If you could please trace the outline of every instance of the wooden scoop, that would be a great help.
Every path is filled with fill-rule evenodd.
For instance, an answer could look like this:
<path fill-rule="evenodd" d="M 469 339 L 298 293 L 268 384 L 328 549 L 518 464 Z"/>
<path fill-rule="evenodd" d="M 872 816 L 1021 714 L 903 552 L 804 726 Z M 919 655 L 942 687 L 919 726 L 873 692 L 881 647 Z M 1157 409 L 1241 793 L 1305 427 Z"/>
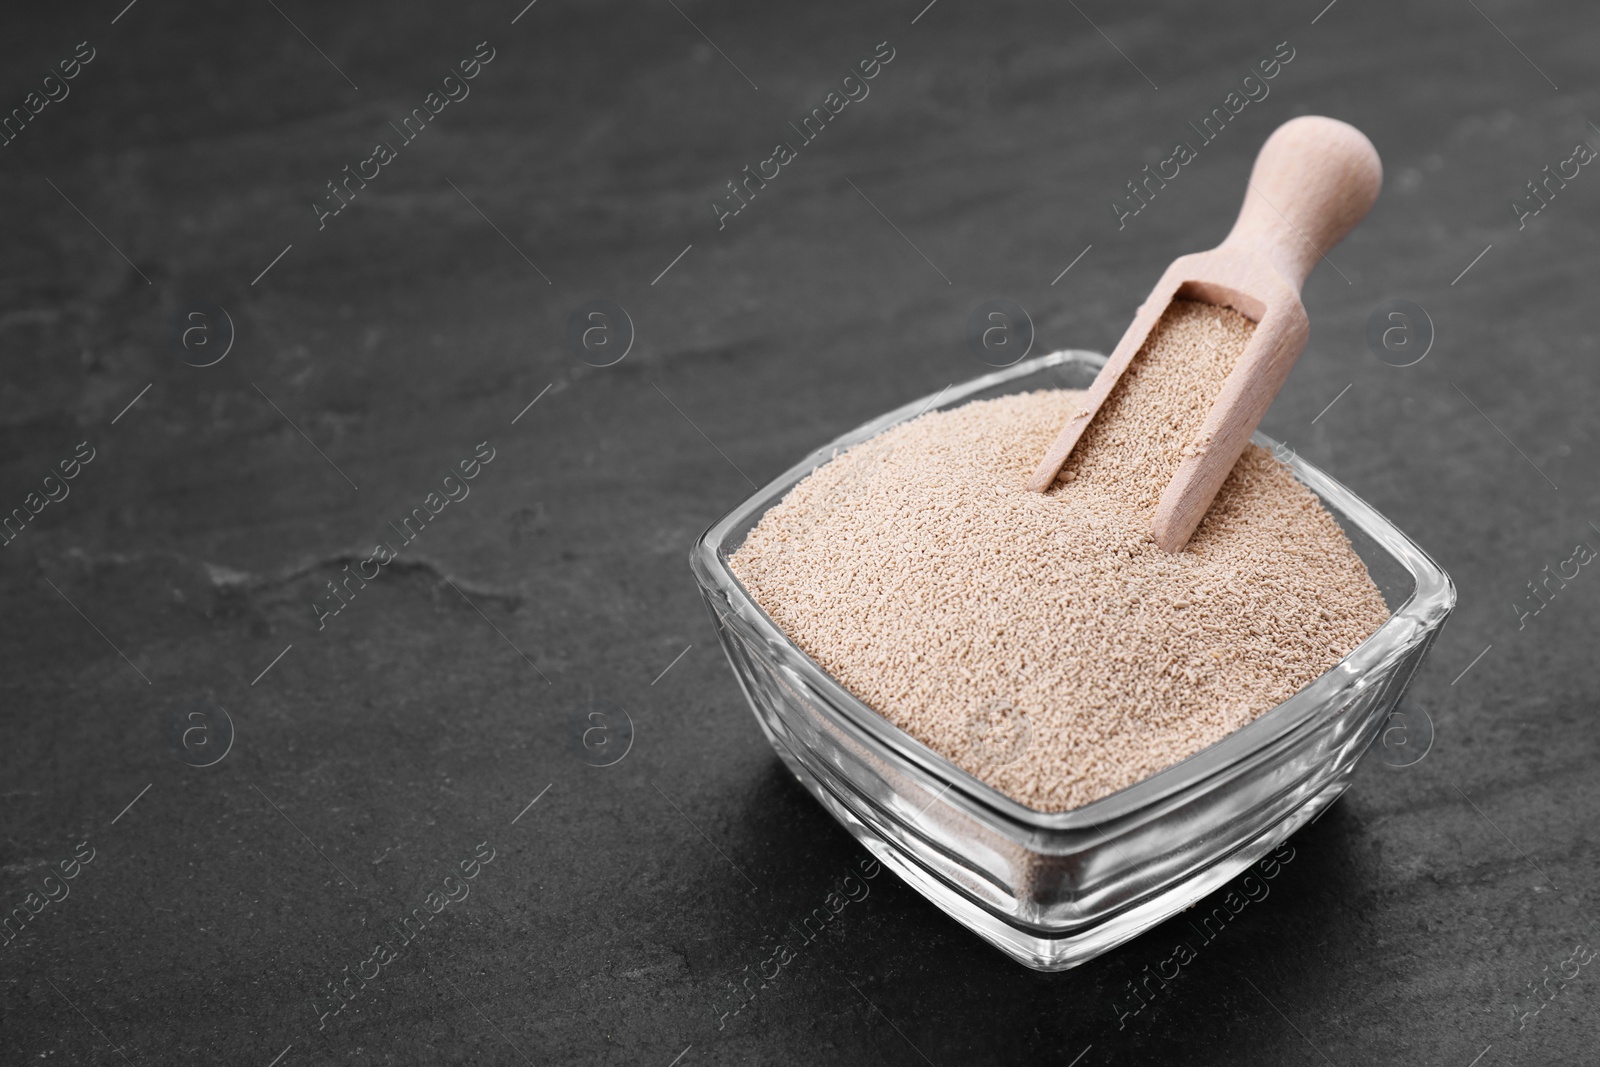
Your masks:
<path fill-rule="evenodd" d="M 1268 138 L 1257 157 L 1238 219 L 1225 240 L 1216 249 L 1180 257 L 1167 268 L 1086 394 L 1082 407 L 1067 423 L 1026 485 L 1032 492 L 1050 489 L 1071 451 L 1174 298 L 1230 307 L 1257 324 L 1177 472 L 1161 494 L 1151 522 L 1155 541 L 1166 552 L 1182 551 L 1307 343 L 1309 321 L 1299 295 L 1301 286 L 1318 259 L 1348 233 L 1373 205 L 1381 185 L 1382 165 L 1371 142 L 1353 126 L 1327 117 L 1306 116 L 1286 122 Z"/>

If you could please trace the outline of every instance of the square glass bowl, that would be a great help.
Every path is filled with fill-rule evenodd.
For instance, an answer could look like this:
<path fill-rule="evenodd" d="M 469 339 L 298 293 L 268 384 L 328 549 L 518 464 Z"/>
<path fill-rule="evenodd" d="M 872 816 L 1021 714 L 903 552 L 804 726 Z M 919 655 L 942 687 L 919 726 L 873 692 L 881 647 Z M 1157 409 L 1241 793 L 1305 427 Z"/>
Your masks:
<path fill-rule="evenodd" d="M 1261 717 L 1184 761 L 1104 798 L 1064 813 L 1045 813 L 1020 805 L 899 729 L 842 687 L 778 628 L 732 573 L 728 560 L 763 514 L 809 473 L 839 452 L 925 411 L 1007 394 L 1049 388 L 1085 389 L 1106 359 L 1084 351 L 1061 351 L 1018 364 L 900 407 L 824 445 L 714 523 L 693 547 L 691 564 L 734 672 L 772 748 L 798 779 L 855 838 L 936 906 L 1019 962 L 1043 972 L 1068 969 L 1124 943 L 1216 890 L 1316 816 L 1347 788 L 1359 757 L 1379 733 L 1456 601 L 1449 576 L 1387 519 L 1329 476 L 1256 433 L 1337 518 L 1386 599 L 1392 617 L 1337 665 Z"/>

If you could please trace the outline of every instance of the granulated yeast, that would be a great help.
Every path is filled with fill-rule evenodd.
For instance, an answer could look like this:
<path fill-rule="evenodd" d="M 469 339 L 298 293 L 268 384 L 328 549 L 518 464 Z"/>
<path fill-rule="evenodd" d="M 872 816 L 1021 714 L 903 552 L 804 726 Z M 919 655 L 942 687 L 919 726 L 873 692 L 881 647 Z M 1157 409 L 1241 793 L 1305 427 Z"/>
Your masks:
<path fill-rule="evenodd" d="M 1256 718 L 1332 667 L 1388 618 L 1383 599 L 1331 514 L 1268 453 L 1252 444 L 1241 458 L 1183 553 L 1158 550 L 1148 533 L 1151 511 L 1254 325 L 1235 312 L 1180 300 L 1170 308 L 1084 435 L 1057 484 L 1045 495 L 1023 489 L 1032 467 L 1081 400 L 1081 393 L 1056 390 L 1008 396 L 924 415 L 851 449 L 812 473 L 766 514 L 731 560 L 734 571 L 767 613 L 816 662 L 885 718 L 1012 798 L 1039 811 L 1065 811 L 1116 791 L 1191 755 Z"/>

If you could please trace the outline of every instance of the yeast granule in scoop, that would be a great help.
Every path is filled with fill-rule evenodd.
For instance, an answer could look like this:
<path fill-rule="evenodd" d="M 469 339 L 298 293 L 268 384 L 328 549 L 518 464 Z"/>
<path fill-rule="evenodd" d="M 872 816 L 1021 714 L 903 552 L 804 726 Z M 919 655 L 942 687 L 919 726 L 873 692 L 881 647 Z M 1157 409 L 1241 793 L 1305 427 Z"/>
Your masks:
<path fill-rule="evenodd" d="M 1018 394 L 926 414 L 851 449 L 814 471 L 763 517 L 731 559 L 732 569 L 764 610 L 798 646 L 853 694 L 912 736 L 1024 805 L 1043 811 L 1066 811 L 1121 789 L 1194 754 L 1259 716 L 1334 666 L 1389 617 L 1381 595 L 1333 517 L 1283 466 L 1254 444 L 1243 454 L 1185 551 L 1169 555 L 1148 535 L 1150 511 L 1252 326 L 1226 309 L 1180 300 L 1169 309 L 1048 494 L 1029 493 L 1022 483 L 1082 395 L 1065 389 Z"/>

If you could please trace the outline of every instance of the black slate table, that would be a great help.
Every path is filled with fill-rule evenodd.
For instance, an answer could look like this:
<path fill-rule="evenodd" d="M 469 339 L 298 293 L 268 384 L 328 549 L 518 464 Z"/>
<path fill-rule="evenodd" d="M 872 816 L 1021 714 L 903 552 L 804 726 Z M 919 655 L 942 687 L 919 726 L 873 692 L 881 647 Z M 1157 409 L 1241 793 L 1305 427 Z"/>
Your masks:
<path fill-rule="evenodd" d="M 1591 7 L 1501 0 L 1110 5 L 598 3 L 94 3 L 7 13 L 0 182 L 4 192 L 0 512 L 14 516 L 0 553 L 1 895 L 14 921 L 0 950 L 0 1061 L 17 1064 L 598 1063 L 1283 1063 L 1594 1063 L 1600 975 L 1575 963 L 1597 939 L 1595 651 L 1600 575 L 1529 587 L 1600 538 L 1594 281 L 1600 178 L 1577 145 L 1600 145 Z M 1130 990 L 1183 933 L 1177 920 L 1078 970 L 1042 976 L 1007 960 L 886 873 L 739 1015 L 724 1015 L 732 984 L 865 855 L 780 767 L 747 713 L 688 572 L 687 546 L 712 519 L 806 451 L 867 417 L 986 370 L 963 336 L 978 304 L 1010 299 L 1032 317 L 1034 349 L 1109 348 L 1166 262 L 1221 239 L 1261 139 L 1301 113 L 1334 114 L 1369 132 L 1388 168 L 1380 204 L 1307 286 L 1314 340 L 1263 426 L 1392 516 L 1454 575 L 1461 603 L 1407 699 L 1433 747 L 1404 769 L 1365 760 L 1349 795 L 1291 842 L 1295 856 L 1257 901 L 1136 1013 Z M 583 736 L 606 706 L 632 717 L 627 758 L 597 768 Z M 1181 140 L 1197 154 L 1133 213 L 1127 190 Z M 809 140 L 798 127 L 865 60 L 876 75 Z M 372 948 L 417 908 L 442 909 L 397 958 L 373 962 Z M 375 969 L 379 975 L 337 1016 L 329 985 Z M 1395 300 L 1410 301 L 1390 349 L 1366 340 Z M 1265 94 L 1243 78 L 1279 56 Z M 1197 128 L 1220 106 L 1229 121 L 1206 140 Z"/>

